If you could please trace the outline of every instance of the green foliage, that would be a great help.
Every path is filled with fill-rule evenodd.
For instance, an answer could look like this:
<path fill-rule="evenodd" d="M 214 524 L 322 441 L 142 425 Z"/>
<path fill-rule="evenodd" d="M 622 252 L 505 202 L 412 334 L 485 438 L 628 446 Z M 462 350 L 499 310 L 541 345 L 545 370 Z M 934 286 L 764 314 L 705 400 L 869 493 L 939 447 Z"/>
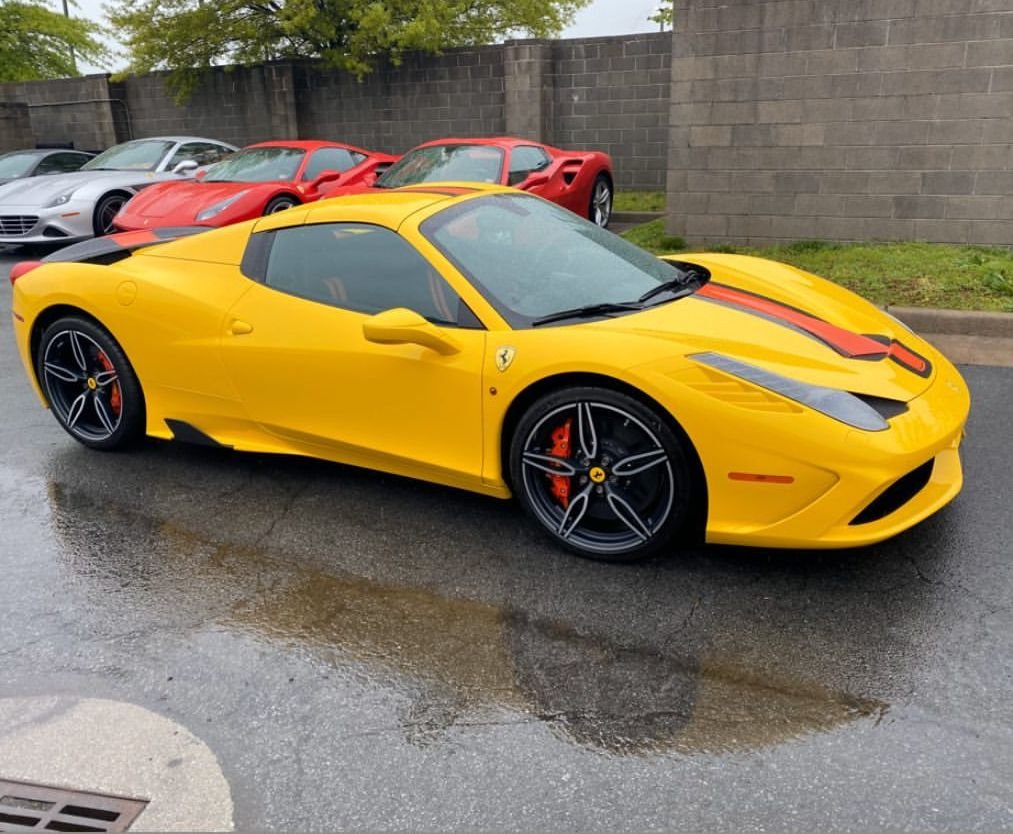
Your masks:
<path fill-rule="evenodd" d="M 517 33 L 546 38 L 558 33 L 589 0 L 219 0 L 111 0 L 106 9 L 131 56 L 127 72 L 141 73 L 161 69 L 173 70 L 170 81 L 179 94 L 188 94 L 198 82 L 202 69 L 222 63 L 244 64 L 277 59 L 320 58 L 330 66 L 365 75 L 381 56 L 388 56 L 396 65 L 407 51 L 439 52 L 443 48 L 481 44 Z"/>
<path fill-rule="evenodd" d="M 685 242 L 681 237 L 667 235 L 665 232 L 663 219 L 658 219 L 648 223 L 637 226 L 623 233 L 622 236 L 636 245 L 658 254 L 666 254 L 687 248 Z"/>
<path fill-rule="evenodd" d="M 675 9 L 673 0 L 662 0 L 659 6 L 654 14 L 649 16 L 647 20 L 651 22 L 658 23 L 661 31 L 667 27 L 672 28 L 674 24 Z"/>
<path fill-rule="evenodd" d="M 821 241 L 800 241 L 792 243 L 755 247 L 710 244 L 702 248 L 709 252 L 751 255 L 784 262 L 833 281 L 879 304 L 953 309 L 1013 312 L 1013 251 L 995 248 L 911 242 L 850 244 Z M 626 231 L 623 236 L 635 244 L 658 254 L 667 254 L 680 247 L 671 245 L 680 239 L 666 236 L 662 219 Z"/>
<path fill-rule="evenodd" d="M 664 192 L 658 191 L 636 191 L 618 190 L 614 197 L 613 210 L 619 212 L 639 212 L 664 211 L 666 204 L 666 196 Z"/>
<path fill-rule="evenodd" d="M 108 51 L 95 37 L 100 28 L 93 22 L 76 17 L 69 18 L 31 0 L 3 0 L 0 4 L 0 83 L 65 77 L 78 75 L 74 59 L 93 64 L 100 63 L 110 57 Z"/>

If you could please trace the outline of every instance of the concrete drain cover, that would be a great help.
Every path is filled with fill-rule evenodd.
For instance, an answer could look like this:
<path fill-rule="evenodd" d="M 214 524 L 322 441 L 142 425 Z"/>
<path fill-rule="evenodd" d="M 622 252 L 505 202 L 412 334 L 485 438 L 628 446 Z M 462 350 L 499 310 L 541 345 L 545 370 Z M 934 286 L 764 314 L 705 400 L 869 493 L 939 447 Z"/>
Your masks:
<path fill-rule="evenodd" d="M 125 832 L 147 804 L 146 801 L 88 792 L 67 790 L 25 782 L 0 780 L 0 831 L 115 832 Z"/>

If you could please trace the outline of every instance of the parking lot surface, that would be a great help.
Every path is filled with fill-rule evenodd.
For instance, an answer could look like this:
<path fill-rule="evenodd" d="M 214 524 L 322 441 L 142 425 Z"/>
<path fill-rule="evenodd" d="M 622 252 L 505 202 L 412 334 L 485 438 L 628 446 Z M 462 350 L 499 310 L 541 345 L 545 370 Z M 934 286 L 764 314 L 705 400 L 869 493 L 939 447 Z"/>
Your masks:
<path fill-rule="evenodd" d="M 0 699 L 72 697 L 127 703 L 177 722 L 212 751 L 229 786 L 238 829 L 562 831 L 996 830 L 1013 828 L 1013 424 L 1013 368 L 964 367 L 974 400 L 964 451 L 967 483 L 958 501 L 914 530 L 875 548 L 848 552 L 800 553 L 706 547 L 635 567 L 584 562 L 554 549 L 513 504 L 344 466 L 159 443 L 125 455 L 90 452 L 65 435 L 29 388 L 11 338 L 9 292 L 0 294 L 0 608 Z"/>

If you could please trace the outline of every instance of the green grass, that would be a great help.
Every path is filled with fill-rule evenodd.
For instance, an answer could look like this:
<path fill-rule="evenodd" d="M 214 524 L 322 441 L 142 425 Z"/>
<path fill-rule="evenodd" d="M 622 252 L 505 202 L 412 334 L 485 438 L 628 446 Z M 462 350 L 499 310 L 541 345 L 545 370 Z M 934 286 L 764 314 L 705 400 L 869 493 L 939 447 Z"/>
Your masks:
<path fill-rule="evenodd" d="M 666 197 L 664 192 L 656 191 L 629 191 L 619 190 L 614 194 L 613 210 L 619 212 L 657 212 L 664 211 L 666 204 Z"/>
<path fill-rule="evenodd" d="M 794 243 L 757 247 L 707 246 L 705 250 L 758 256 L 784 262 L 831 280 L 879 304 L 969 310 L 1013 312 L 1013 251 L 995 248 L 911 242 L 840 244 L 818 241 L 801 241 Z M 665 234 L 663 220 L 656 220 L 627 231 L 622 235 L 635 244 L 658 254 L 676 252 L 686 248 L 683 240 Z"/>

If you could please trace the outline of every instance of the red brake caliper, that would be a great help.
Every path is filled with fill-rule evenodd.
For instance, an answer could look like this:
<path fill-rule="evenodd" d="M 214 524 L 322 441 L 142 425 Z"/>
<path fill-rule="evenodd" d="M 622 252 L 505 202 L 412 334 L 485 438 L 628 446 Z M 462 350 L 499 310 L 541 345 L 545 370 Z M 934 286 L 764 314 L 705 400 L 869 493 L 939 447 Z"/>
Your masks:
<path fill-rule="evenodd" d="M 554 430 L 551 436 L 554 444 L 549 455 L 564 458 L 570 457 L 570 435 L 572 423 L 572 417 Z M 559 475 L 550 475 L 551 491 L 553 495 L 560 503 L 564 509 L 568 509 L 571 485 L 569 476 Z"/>
<path fill-rule="evenodd" d="M 118 381 L 114 381 L 111 385 L 109 402 L 111 408 L 116 415 L 119 415 L 121 408 L 121 393 Z M 98 352 L 97 359 L 104 371 L 113 371 L 114 368 L 110 360 L 104 352 Z"/>

